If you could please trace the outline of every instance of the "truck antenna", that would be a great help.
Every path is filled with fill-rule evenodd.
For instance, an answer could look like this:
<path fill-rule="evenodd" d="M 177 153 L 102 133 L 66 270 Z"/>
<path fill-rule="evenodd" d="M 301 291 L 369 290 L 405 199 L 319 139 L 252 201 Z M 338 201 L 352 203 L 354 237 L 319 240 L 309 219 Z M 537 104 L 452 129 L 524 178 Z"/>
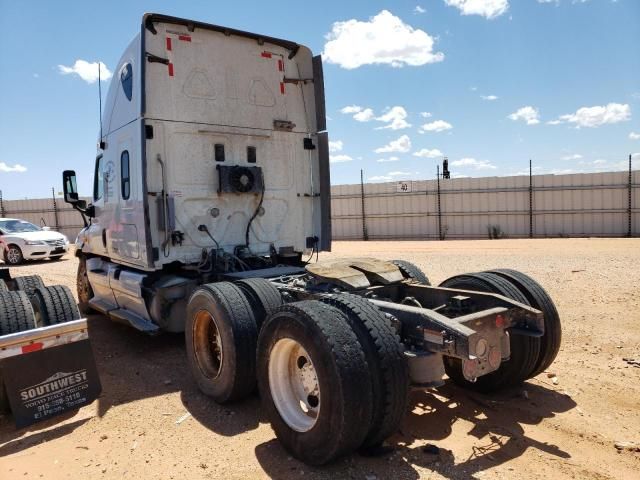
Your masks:
<path fill-rule="evenodd" d="M 100 131 L 100 135 L 99 148 L 104 149 L 103 135 L 102 124 L 102 106 L 101 83 L 101 63 L 102 62 L 98 61 L 98 79 L 99 101 L 99 117 Z"/>

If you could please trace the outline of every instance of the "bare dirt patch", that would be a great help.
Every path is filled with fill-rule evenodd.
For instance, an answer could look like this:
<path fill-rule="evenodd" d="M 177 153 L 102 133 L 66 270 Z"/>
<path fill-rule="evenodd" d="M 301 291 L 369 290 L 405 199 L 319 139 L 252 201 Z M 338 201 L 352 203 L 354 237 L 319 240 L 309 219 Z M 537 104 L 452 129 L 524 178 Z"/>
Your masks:
<path fill-rule="evenodd" d="M 97 315 L 90 317 L 90 333 L 104 391 L 99 401 L 69 416 L 16 432 L 9 417 L 0 418 L 0 478 L 193 478 L 310 478 L 314 479 L 519 478 L 638 479 L 640 454 L 632 449 L 616 449 L 615 441 L 640 442 L 640 369 L 622 359 L 640 359 L 640 239 L 556 239 L 530 240 L 418 242 L 336 242 L 332 253 L 320 257 L 371 256 L 388 259 L 402 258 L 420 265 L 435 284 L 455 274 L 498 267 L 516 268 L 536 278 L 554 298 L 563 321 L 563 346 L 553 367 L 518 389 L 491 396 L 468 393 L 450 384 L 435 392 L 413 392 L 401 430 L 389 440 L 397 449 L 392 455 L 374 459 L 353 455 L 324 468 L 311 468 L 291 458 L 280 446 L 261 412 L 257 396 L 236 405 L 218 406 L 199 393 L 187 370 L 182 334 L 149 337 Z M 67 284 L 74 290 L 76 261 L 71 255 L 61 262 L 42 262 L 12 269 L 13 275 L 39 273 L 48 284 Z M 434 454 L 427 444 L 437 445 L 439 452 Z"/>

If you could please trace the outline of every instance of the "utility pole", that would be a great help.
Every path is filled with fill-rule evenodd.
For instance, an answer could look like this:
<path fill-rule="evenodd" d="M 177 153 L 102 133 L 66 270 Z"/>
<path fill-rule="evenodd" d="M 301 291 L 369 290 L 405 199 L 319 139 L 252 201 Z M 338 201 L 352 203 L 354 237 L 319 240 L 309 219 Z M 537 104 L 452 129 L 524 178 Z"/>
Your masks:
<path fill-rule="evenodd" d="M 438 221 L 438 226 L 439 240 L 443 240 L 442 227 L 441 201 L 440 178 L 440 170 L 438 164 L 437 169 L 437 199 Z"/>
<path fill-rule="evenodd" d="M 533 238 L 533 193 L 532 170 L 532 161 L 530 158 L 529 163 L 529 238 Z"/>
<path fill-rule="evenodd" d="M 59 232 L 59 221 L 57 205 L 54 186 L 53 188 L 52 186 L 52 192 L 53 208 L 55 224 L 55 230 Z"/>
<path fill-rule="evenodd" d="M 363 178 L 363 168 L 360 172 L 361 182 L 361 200 L 362 218 L 362 222 L 363 240 L 366 241 L 369 239 L 366 224 L 365 201 L 364 181 Z"/>

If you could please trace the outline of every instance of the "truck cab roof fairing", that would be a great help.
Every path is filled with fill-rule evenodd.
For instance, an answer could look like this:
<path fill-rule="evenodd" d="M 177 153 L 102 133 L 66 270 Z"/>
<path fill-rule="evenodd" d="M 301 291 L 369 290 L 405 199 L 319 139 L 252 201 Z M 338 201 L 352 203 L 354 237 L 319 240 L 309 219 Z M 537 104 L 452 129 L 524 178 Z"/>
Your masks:
<path fill-rule="evenodd" d="M 295 42 L 234 29 L 217 25 L 211 24 L 155 13 L 146 13 L 143 17 L 143 27 L 155 35 L 157 33 L 153 22 L 162 22 L 185 26 L 191 32 L 198 28 L 220 32 L 226 35 L 236 35 L 254 39 L 260 43 L 269 43 L 280 46 L 289 50 L 289 60 L 294 57 L 301 46 Z"/>

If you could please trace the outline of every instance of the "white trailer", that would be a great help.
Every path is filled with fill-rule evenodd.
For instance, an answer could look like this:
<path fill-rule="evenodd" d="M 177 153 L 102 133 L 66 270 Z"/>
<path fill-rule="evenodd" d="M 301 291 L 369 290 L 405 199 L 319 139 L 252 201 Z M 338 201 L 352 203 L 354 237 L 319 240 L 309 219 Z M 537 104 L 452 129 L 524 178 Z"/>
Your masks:
<path fill-rule="evenodd" d="M 560 324 L 554 305 L 539 284 L 515 271 L 494 271 L 455 277 L 434 288 L 421 270 L 407 262 L 359 258 L 330 262 L 309 262 L 321 251 L 331 250 L 328 146 L 321 58 L 296 42 L 158 14 L 145 14 L 139 32 L 120 59 L 107 96 L 95 166 L 92 204 L 79 201 L 74 171 L 63 172 L 64 198 L 89 219 L 76 241 L 80 308 L 96 310 L 145 332 L 185 331 L 188 360 L 200 389 L 219 403 L 242 399 L 258 388 L 276 435 L 292 454 L 308 463 L 322 464 L 360 447 L 377 447 L 396 430 L 404 412 L 409 387 L 432 388 L 442 384 L 444 373 L 465 387 L 493 390 L 522 382 L 551 364 L 560 345 Z"/>

